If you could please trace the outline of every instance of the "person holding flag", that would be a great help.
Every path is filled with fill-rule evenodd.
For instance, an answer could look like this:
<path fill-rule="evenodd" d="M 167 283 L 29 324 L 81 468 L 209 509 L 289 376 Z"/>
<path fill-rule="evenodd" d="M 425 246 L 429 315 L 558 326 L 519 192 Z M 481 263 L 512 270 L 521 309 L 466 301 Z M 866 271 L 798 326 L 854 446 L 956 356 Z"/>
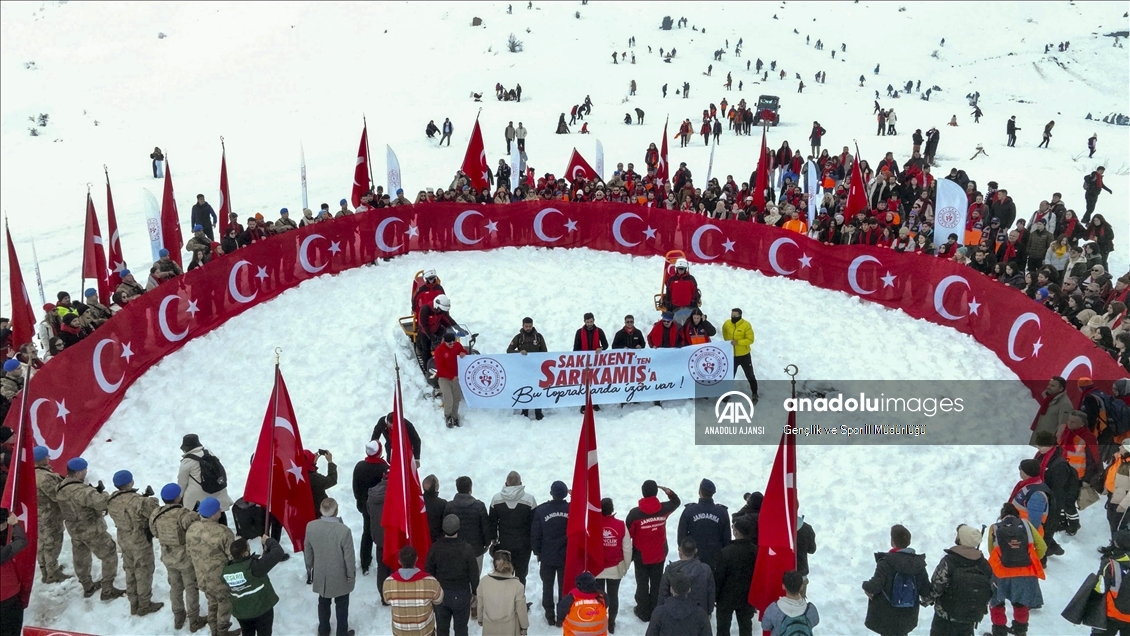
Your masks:
<path fill-rule="evenodd" d="M 28 547 L 28 538 L 18 518 L 6 508 L 0 508 L 0 537 L 5 541 L 0 548 L 0 635 L 19 634 L 23 625 L 24 601 L 25 592 L 21 579 L 16 570 L 15 557 Z M 26 590 L 29 595 L 31 590 Z"/>

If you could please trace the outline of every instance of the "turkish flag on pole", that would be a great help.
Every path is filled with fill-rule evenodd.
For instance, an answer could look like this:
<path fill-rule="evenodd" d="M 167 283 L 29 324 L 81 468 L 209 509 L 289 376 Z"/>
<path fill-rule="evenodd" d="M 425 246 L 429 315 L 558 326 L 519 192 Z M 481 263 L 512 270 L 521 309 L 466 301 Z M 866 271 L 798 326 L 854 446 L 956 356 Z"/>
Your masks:
<path fill-rule="evenodd" d="M 763 135 L 758 162 L 753 195 L 753 204 L 760 213 L 766 210 L 766 191 L 769 186 L 769 156 L 765 130 L 763 127 Z"/>
<path fill-rule="evenodd" d="M 597 178 L 597 173 L 583 157 L 574 148 L 569 160 L 566 172 L 566 177 L 571 183 L 580 178 L 591 180 Z"/>
<path fill-rule="evenodd" d="M 431 546 L 430 528 L 423 497 L 421 484 L 403 417 L 403 406 L 399 374 L 397 369 L 390 433 L 391 458 L 382 517 L 379 522 L 385 531 L 381 559 L 391 569 L 399 568 L 398 555 L 400 549 L 407 545 L 413 546 L 418 554 L 418 563 L 423 563 Z"/>
<path fill-rule="evenodd" d="M 567 546 L 564 579 L 565 590 L 572 589 L 576 576 L 587 571 L 597 576 L 604 568 L 603 526 L 597 443 L 590 387 L 586 386 L 586 407 L 577 449 L 567 527 Z"/>
<path fill-rule="evenodd" d="M 659 156 L 658 163 L 656 170 L 656 178 L 662 183 L 666 183 L 669 179 L 668 156 L 668 147 L 667 122 L 666 120 L 661 140 L 661 148 Z"/>
<path fill-rule="evenodd" d="M 38 526 L 37 487 L 33 454 L 33 441 L 29 426 L 25 422 L 28 376 L 30 369 L 24 368 L 25 380 L 17 404 L 20 409 L 18 429 L 15 434 L 15 456 L 10 467 L 9 476 L 0 500 L 0 506 L 17 516 L 26 534 L 28 545 L 14 557 L 15 572 L 20 584 L 20 595 L 22 606 L 27 608 L 37 568 L 37 546 Z M 10 543 L 12 529 L 5 530 L 5 544 Z"/>
<path fill-rule="evenodd" d="M 796 568 L 796 548 L 798 504 L 796 485 L 796 436 L 783 433 L 768 482 L 758 520 L 758 553 L 748 599 L 749 603 L 763 615 L 766 608 L 784 595 L 782 579 L 783 574 Z M 789 412 L 788 427 L 795 428 L 795 412 Z"/>
<path fill-rule="evenodd" d="M 230 221 L 231 206 L 229 185 L 226 164 L 226 149 L 221 136 L 222 151 L 221 168 L 219 181 L 220 199 L 218 212 L 220 232 L 220 236 L 226 236 Z"/>
<path fill-rule="evenodd" d="M 476 119 L 469 142 L 465 157 L 461 167 L 462 172 L 467 176 L 471 186 L 475 188 L 481 192 L 489 187 L 487 175 L 489 168 L 486 157 L 484 143 L 478 119 Z"/>
<path fill-rule="evenodd" d="M 28 297 L 17 255 L 10 232 L 5 222 L 9 269 L 10 297 L 12 308 L 10 327 L 12 331 L 10 342 L 14 351 L 24 344 L 31 342 L 34 336 L 36 323 L 32 306 Z"/>
<path fill-rule="evenodd" d="M 303 551 L 306 525 L 315 519 L 312 491 L 307 476 L 307 468 L 300 433 L 292 405 L 280 370 L 276 364 L 275 382 L 244 491 L 244 500 L 263 506 L 280 521 L 290 538 L 295 552 Z"/>
<path fill-rule="evenodd" d="M 97 283 L 97 291 L 100 302 L 108 306 L 110 302 L 110 291 L 105 248 L 91 195 L 88 191 L 82 272 L 83 279 L 95 279 Z"/>
<path fill-rule="evenodd" d="M 108 264 L 110 271 L 108 277 L 109 287 L 112 293 L 122 281 L 121 272 L 127 268 L 121 246 L 119 233 L 117 227 L 116 217 L 108 175 L 108 170 L 104 168 L 106 175 L 107 217 L 109 241 L 108 246 Z"/>
<path fill-rule="evenodd" d="M 182 267 L 182 255 L 183 243 L 174 193 L 169 161 L 166 154 L 164 186 L 160 220 L 162 235 L 162 246 L 168 250 L 170 259 L 178 265 Z"/>
<path fill-rule="evenodd" d="M 856 151 L 856 159 L 853 163 L 849 191 L 844 213 L 845 219 L 849 219 L 858 212 L 868 210 L 868 201 L 865 186 L 859 164 L 859 152 L 857 146 Z"/>
<path fill-rule="evenodd" d="M 351 199 L 354 209 L 361 204 L 361 197 L 371 189 L 368 166 L 369 162 L 367 134 L 367 122 L 363 126 L 363 130 L 356 160 Z"/>

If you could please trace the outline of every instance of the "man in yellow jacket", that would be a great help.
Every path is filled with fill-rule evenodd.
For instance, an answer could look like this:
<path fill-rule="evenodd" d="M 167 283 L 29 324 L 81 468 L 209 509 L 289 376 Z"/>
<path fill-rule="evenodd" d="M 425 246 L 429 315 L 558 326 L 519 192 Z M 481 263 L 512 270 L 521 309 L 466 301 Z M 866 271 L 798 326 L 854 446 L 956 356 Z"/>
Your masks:
<path fill-rule="evenodd" d="M 749 383 L 752 401 L 756 403 L 759 399 L 757 382 L 752 365 L 751 352 L 751 347 L 755 339 L 754 332 L 750 323 L 742 317 L 743 313 L 739 307 L 731 310 L 731 320 L 722 324 L 723 340 L 731 342 L 733 347 L 734 363 L 734 377 L 739 367 L 743 370 Z"/>

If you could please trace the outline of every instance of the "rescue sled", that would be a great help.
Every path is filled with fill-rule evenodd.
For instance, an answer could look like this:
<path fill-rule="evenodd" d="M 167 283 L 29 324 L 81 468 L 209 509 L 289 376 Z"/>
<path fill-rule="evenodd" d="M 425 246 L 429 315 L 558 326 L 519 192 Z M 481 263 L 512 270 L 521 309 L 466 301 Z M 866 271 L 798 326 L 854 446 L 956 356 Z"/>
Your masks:
<path fill-rule="evenodd" d="M 667 293 L 667 284 L 669 277 L 675 273 L 675 263 L 681 259 L 685 259 L 685 253 L 680 250 L 671 250 L 665 256 L 665 266 L 663 272 L 660 292 L 654 296 L 654 305 L 657 311 L 661 312 L 668 311 L 664 303 L 664 298 Z M 689 318 L 692 310 L 689 308 L 683 308 L 675 311 L 675 319 L 681 326 Z"/>
<path fill-rule="evenodd" d="M 419 307 L 414 307 L 411 315 L 399 317 L 398 322 L 400 327 L 409 340 L 412 351 L 425 380 L 432 389 L 433 395 L 439 396 L 438 382 L 433 358 L 430 349 L 430 343 L 426 342 L 419 329 Z M 447 329 L 456 335 L 458 341 L 469 336 L 469 340 L 464 344 L 469 354 L 478 354 L 475 345 L 478 334 L 469 332 L 466 328 L 457 324 L 455 329 Z M 413 280 L 410 299 L 410 305 L 416 298 L 416 293 L 425 283 L 422 269 L 416 273 Z M 430 303 L 432 298 L 421 298 L 420 307 L 426 302 Z M 437 282 L 442 283 L 437 275 Z"/>

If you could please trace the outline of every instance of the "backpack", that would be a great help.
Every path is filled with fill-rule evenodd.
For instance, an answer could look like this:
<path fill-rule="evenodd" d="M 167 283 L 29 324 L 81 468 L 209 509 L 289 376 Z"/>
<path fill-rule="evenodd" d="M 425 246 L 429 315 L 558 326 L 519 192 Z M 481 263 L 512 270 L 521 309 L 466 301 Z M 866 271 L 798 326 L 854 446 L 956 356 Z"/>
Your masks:
<path fill-rule="evenodd" d="M 946 614 L 952 621 L 966 623 L 979 623 L 987 611 L 987 605 L 993 595 L 991 576 L 978 567 L 979 562 L 964 566 L 953 566 L 951 561 L 952 568 L 946 589 L 939 601 Z"/>
<path fill-rule="evenodd" d="M 1107 429 L 1108 425 L 1108 414 L 1107 405 L 1112 400 L 1110 396 L 1099 390 L 1094 390 L 1089 393 L 1083 399 L 1093 397 L 1098 408 L 1098 412 L 1095 421 L 1094 432 L 1097 437 Z"/>
<path fill-rule="evenodd" d="M 1084 177 L 1083 184 L 1084 189 L 1088 191 L 1094 189 L 1095 179 L 1095 173 L 1093 172 Z"/>
<path fill-rule="evenodd" d="M 183 457 L 199 462 L 201 475 L 198 482 L 204 492 L 208 494 L 214 494 L 226 489 L 227 483 L 226 471 L 217 457 L 205 450 L 203 456 L 187 454 Z"/>
<path fill-rule="evenodd" d="M 1000 561 L 1003 566 L 1011 568 L 1026 567 L 1031 565 L 1029 550 L 1032 539 L 1029 525 L 1017 517 L 1009 516 L 996 524 L 994 534 L 996 546 L 1000 553 Z"/>
<path fill-rule="evenodd" d="M 1110 559 L 1110 563 L 1114 580 L 1112 586 L 1117 588 L 1117 595 L 1114 600 L 1115 607 L 1119 612 L 1126 613 L 1130 613 L 1130 586 L 1126 583 L 1130 576 L 1125 575 L 1129 573 L 1123 570 L 1130 567 L 1130 563 L 1120 563 L 1114 559 Z"/>
<path fill-rule="evenodd" d="M 1118 398 L 1103 394 L 1102 399 L 1103 411 L 1105 411 L 1105 421 L 1108 428 L 1112 431 L 1115 436 L 1119 436 L 1130 432 L 1130 405 Z"/>
<path fill-rule="evenodd" d="M 908 573 L 896 572 L 893 579 L 891 591 L 887 599 L 894 608 L 912 608 L 916 606 L 918 602 L 918 593 L 914 575 Z"/>
<path fill-rule="evenodd" d="M 812 627 L 805 614 L 791 617 L 786 615 L 776 633 L 780 636 L 813 636 Z"/>

